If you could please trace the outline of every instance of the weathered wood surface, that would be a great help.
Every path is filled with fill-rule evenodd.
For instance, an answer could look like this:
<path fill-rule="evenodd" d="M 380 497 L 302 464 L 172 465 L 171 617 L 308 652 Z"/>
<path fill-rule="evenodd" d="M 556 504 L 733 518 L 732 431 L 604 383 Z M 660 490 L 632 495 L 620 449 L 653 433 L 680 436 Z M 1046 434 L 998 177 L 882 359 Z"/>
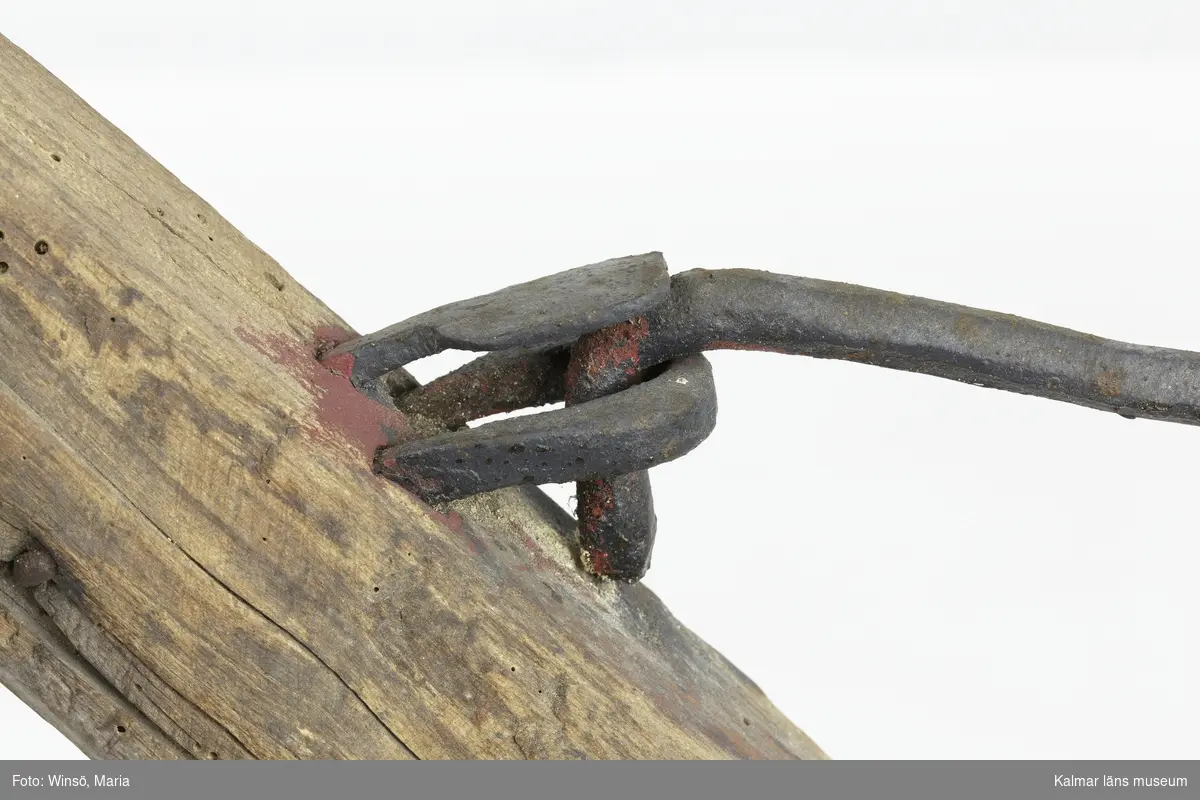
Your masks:
<path fill-rule="evenodd" d="M 29 597 L 29 593 L 18 589 L 4 570 L 0 570 L 0 681 L 13 690 L 17 696 L 66 735 L 86 755 L 93 758 L 133 759 L 167 759 L 184 758 L 188 755 L 89 666 L 78 654 L 67 639 Z"/>
<path fill-rule="evenodd" d="M 89 620 L 57 585 L 52 582 L 38 587 L 33 593 L 37 603 L 85 661 L 95 667 L 108 684 L 144 713 L 145 717 L 172 742 L 180 745 L 195 759 L 247 759 L 253 757 L 237 740 L 162 681 L 122 647 L 114 638 Z"/>
<path fill-rule="evenodd" d="M 504 490 L 433 510 L 371 472 L 369 459 L 377 445 L 413 435 L 405 419 L 364 398 L 313 358 L 318 347 L 351 336 L 345 324 L 178 180 L 19 49 L 0 36 L 0 263 L 0 487 L 0 555 L 13 556 L 26 536 L 53 552 L 62 575 L 35 596 L 6 587 L 0 627 L 0 678 L 94 757 L 413 758 L 821 758 L 824 754 L 727 661 L 678 624 L 647 589 L 593 581 L 577 569 L 568 545 L 572 521 L 535 490 Z M 147 734 L 101 738 L 88 726 L 117 713 Z M 51 617 L 75 640 L 76 654 L 59 633 L 52 655 L 12 644 L 52 636 Z M 35 657 L 65 676 L 52 691 L 28 673 Z M 95 709 L 62 711 L 85 698 Z"/>

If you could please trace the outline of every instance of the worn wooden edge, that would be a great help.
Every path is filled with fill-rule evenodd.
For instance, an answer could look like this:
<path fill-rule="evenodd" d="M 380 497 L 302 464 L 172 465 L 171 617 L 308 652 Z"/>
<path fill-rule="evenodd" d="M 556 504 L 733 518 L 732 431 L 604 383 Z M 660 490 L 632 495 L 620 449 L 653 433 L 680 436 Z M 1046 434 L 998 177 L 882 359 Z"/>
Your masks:
<path fill-rule="evenodd" d="M 18 49 L 0 37 L 0 221 L 12 270 L 0 287 L 0 323 L 15 369 L 0 366 L 0 515 L 13 530 L 0 544 L 13 552 L 32 540 L 52 553 L 61 568 L 54 585 L 36 593 L 38 605 L 11 625 L 15 642 L 35 619 L 92 680 L 91 693 L 108 687 L 172 755 L 138 757 L 222 756 L 236 742 L 253 756 L 271 758 L 719 758 L 824 758 L 820 748 L 779 713 L 752 682 L 675 620 L 648 588 L 606 584 L 581 576 L 567 542 L 574 522 L 534 489 L 505 490 L 430 509 L 372 474 L 364 456 L 381 430 L 375 410 L 314 360 L 321 330 L 350 336 L 343 322 L 149 156 Z M 46 705 L 27 663 L 36 654 L 9 647 L 0 679 Z M 46 718 L 75 741 L 82 723 L 47 706 Z M 118 745 L 97 738 L 84 752 L 119 758 Z"/>
<path fill-rule="evenodd" d="M 13 582 L 10 563 L 0 564 L 0 681 L 36 713 L 62 733 L 88 757 L 93 759 L 144 760 L 188 759 L 190 755 L 133 705 L 83 657 L 33 600 L 29 591 L 18 587 Z"/>
<path fill-rule="evenodd" d="M 253 755 L 236 738 L 162 680 L 111 636 L 88 618 L 57 584 L 51 582 L 35 588 L 33 595 L 38 604 L 81 656 L 114 688 L 162 732 L 197 759 L 228 760 L 252 759 Z"/>

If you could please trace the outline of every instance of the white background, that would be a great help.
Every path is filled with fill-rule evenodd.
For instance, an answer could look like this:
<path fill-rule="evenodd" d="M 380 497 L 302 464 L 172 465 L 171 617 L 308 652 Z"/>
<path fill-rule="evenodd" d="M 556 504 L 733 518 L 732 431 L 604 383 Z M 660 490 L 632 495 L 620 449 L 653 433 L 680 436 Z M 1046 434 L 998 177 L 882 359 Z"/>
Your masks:
<path fill-rule="evenodd" d="M 623 0 L 616 2 L 229 2 L 1 2 L 0 28 L 165 164 L 361 332 L 375 329 L 439 304 L 607 257 L 662 249 L 672 269 L 746 267 L 853 282 L 1028 316 L 1114 338 L 1200 351 L 1200 7 L 1193 2 L 792 2 Z M 681 619 L 745 670 L 794 721 L 836 758 L 1200 758 L 1197 625 L 1198 431 L 849 363 L 739 352 L 712 354 L 721 399 L 718 429 L 696 452 L 652 472 L 661 527 L 649 584 Z M 78 751 L 1 689 L 0 758 L 70 757 Z M 454 353 L 414 369 L 425 380 L 463 361 Z"/>

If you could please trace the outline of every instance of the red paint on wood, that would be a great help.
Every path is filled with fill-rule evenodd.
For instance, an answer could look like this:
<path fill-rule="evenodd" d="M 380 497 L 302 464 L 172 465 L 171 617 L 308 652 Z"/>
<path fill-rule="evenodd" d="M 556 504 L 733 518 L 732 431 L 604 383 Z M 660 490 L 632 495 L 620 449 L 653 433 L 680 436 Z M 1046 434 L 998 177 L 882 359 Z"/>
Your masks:
<path fill-rule="evenodd" d="M 456 533 L 461 533 L 463 530 L 463 520 L 460 514 L 454 511 L 445 514 L 432 510 L 428 514 Z"/>
<path fill-rule="evenodd" d="M 472 533 L 459 513 L 454 510 L 444 514 L 431 508 L 427 510 L 427 514 L 453 532 L 460 535 L 466 543 L 468 548 L 472 554 L 480 554 L 486 552 L 487 548 L 483 541 Z"/>
<path fill-rule="evenodd" d="M 305 341 L 288 334 L 264 334 L 240 326 L 234 331 L 239 338 L 288 371 L 314 399 L 315 417 L 301 422 L 302 430 L 311 438 L 327 444 L 349 446 L 370 465 L 378 448 L 411 437 L 409 425 L 400 413 L 368 398 L 351 384 L 349 378 L 354 356 L 347 354 L 338 356 L 327 362 L 318 361 L 317 355 L 355 337 L 354 333 L 338 327 L 321 327 L 314 330 L 310 340 Z"/>
<path fill-rule="evenodd" d="M 533 569 L 540 571 L 553 568 L 556 566 L 554 561 L 547 557 L 538 543 L 528 534 L 523 534 L 524 543 L 532 555 L 533 561 Z"/>

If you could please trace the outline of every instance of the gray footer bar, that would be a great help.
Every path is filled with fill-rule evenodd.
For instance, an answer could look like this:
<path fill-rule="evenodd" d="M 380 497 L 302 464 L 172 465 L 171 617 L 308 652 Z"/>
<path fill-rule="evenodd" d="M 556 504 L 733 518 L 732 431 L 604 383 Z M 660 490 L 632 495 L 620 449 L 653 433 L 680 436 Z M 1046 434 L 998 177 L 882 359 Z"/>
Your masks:
<path fill-rule="evenodd" d="M 852 762 L 406 762 L 224 762 L 0 761 L 0 799 L 27 800 L 102 798 L 129 800 L 172 798 L 253 798 L 257 800 L 309 798 L 398 798 L 464 800 L 475 798 L 571 798 L 611 800 L 628 797 L 707 799 L 794 798 L 869 800 L 873 798 L 935 800 L 1000 800 L 1052 798 L 1200 798 L 1200 761 Z"/>

